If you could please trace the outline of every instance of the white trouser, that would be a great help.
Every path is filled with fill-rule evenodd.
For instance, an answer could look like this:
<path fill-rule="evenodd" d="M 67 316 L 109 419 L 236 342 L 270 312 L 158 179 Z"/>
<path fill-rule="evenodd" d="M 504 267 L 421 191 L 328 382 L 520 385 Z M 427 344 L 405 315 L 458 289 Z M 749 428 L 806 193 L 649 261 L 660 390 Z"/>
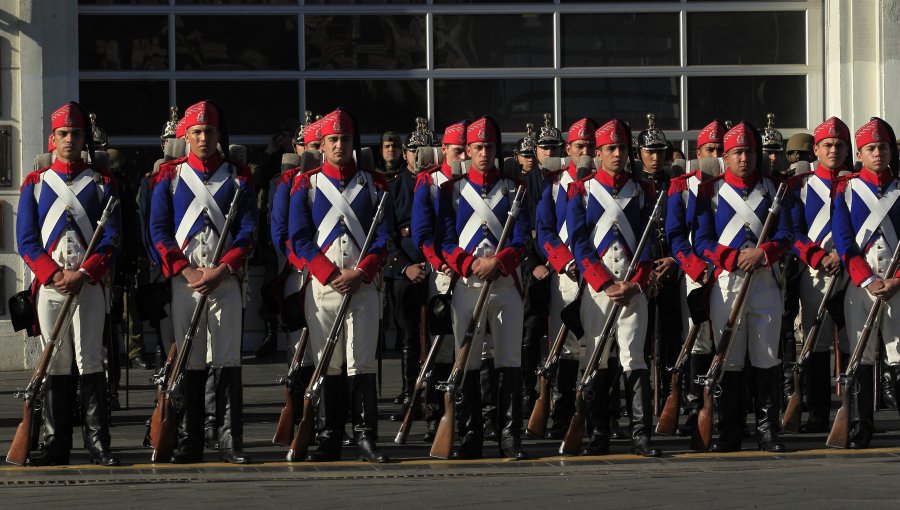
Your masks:
<path fill-rule="evenodd" d="M 681 304 L 682 323 L 683 327 L 682 337 L 686 340 L 688 332 L 693 325 L 693 321 L 690 314 L 687 298 L 688 293 L 703 286 L 699 283 L 694 281 L 685 274 L 682 279 L 681 290 L 680 294 Z M 711 334 L 711 323 L 708 321 L 700 327 L 691 352 L 693 354 L 710 354 L 714 352 L 713 344 Z"/>
<path fill-rule="evenodd" d="M 74 355 L 79 372 L 84 375 L 103 372 L 103 334 L 106 311 L 105 290 L 100 284 L 89 284 L 85 281 L 74 303 L 74 312 L 69 327 L 61 331 L 57 342 L 52 360 L 48 370 L 51 375 L 70 375 Z M 65 297 L 51 284 L 39 288 L 37 295 L 37 313 L 42 336 L 42 347 L 46 346 Z"/>
<path fill-rule="evenodd" d="M 578 292 L 578 282 L 572 280 L 565 274 L 561 275 L 551 270 L 549 313 L 549 342 L 554 342 L 562 325 L 561 313 L 564 307 L 576 299 Z M 580 343 L 573 333 L 569 332 L 565 339 L 561 353 L 561 358 L 575 360 L 579 359 L 581 352 Z"/>
<path fill-rule="evenodd" d="M 436 295 L 445 293 L 449 287 L 452 280 L 452 276 L 446 276 L 441 272 L 434 270 L 428 275 L 428 292 L 429 300 Z M 439 363 L 448 364 L 453 363 L 454 351 L 454 347 L 453 343 L 449 337 L 445 335 L 441 342 L 441 345 L 438 351 L 435 359 L 435 363 Z"/>
<path fill-rule="evenodd" d="M 757 268 L 744 302 L 744 312 L 734 332 L 725 368 L 729 371 L 739 371 L 743 369 L 748 352 L 752 367 L 766 369 L 781 363 L 778 355 L 783 305 L 780 289 L 775 279 L 771 268 L 761 267 Z M 710 297 L 710 314 L 715 341 L 718 345 L 743 280 L 747 274 L 742 271 L 722 272 L 713 285 Z"/>
<path fill-rule="evenodd" d="M 485 328 L 489 323 L 495 368 L 514 367 L 521 367 L 521 353 L 524 312 L 524 302 L 511 276 L 500 277 L 492 283 L 489 296 L 481 314 L 466 365 L 467 370 L 478 370 L 482 361 L 479 354 L 483 352 L 483 345 L 487 343 L 485 339 Z M 452 320 L 457 353 L 463 340 L 483 284 L 478 278 L 473 276 L 468 278 L 460 278 L 454 290 L 452 300 Z"/>
<path fill-rule="evenodd" d="M 308 276 L 305 270 L 301 273 L 292 267 L 285 280 L 283 296 L 285 301 L 301 291 L 303 279 Z M 303 328 L 297 330 L 288 332 L 288 346 L 289 360 L 293 358 L 294 351 L 298 348 Z M 301 362 L 301 366 L 310 366 L 314 364 L 314 359 L 312 351 L 308 344 L 307 348 L 304 352 Z M 303 299 L 301 295 L 299 299 Z"/>
<path fill-rule="evenodd" d="M 880 317 L 871 333 L 860 363 L 867 365 L 874 364 L 878 344 L 877 339 L 880 331 L 885 347 L 887 362 L 893 366 L 900 364 L 900 317 L 897 312 L 900 308 L 900 292 L 881 305 Z M 855 349 L 859 341 L 859 337 L 875 299 L 867 291 L 851 283 L 847 289 L 845 299 L 845 316 L 850 349 L 851 353 Z M 866 260 L 877 276 L 883 277 L 892 256 L 892 252 L 887 246 L 883 239 L 879 239 L 865 254 Z"/>
<path fill-rule="evenodd" d="M 801 308 L 801 326 L 804 340 L 809 329 L 814 321 L 819 307 L 824 296 L 824 292 L 828 282 L 833 277 L 824 272 L 807 267 L 801 275 L 799 285 Z M 833 344 L 836 327 L 832 317 L 826 313 L 813 348 L 813 352 L 828 352 Z M 843 271 L 835 277 L 839 278 L 832 293 L 838 293 L 844 286 L 847 280 L 847 272 Z M 837 332 L 841 350 L 846 352 L 849 346 L 845 329 Z"/>
<path fill-rule="evenodd" d="M 625 372 L 647 368 L 644 356 L 644 346 L 647 329 L 648 307 L 646 295 L 641 294 L 634 296 L 622 309 L 612 332 L 613 339 L 618 346 L 619 360 Z M 603 290 L 596 292 L 589 285 L 582 298 L 581 317 L 585 333 L 586 355 L 589 358 L 601 340 L 602 331 L 608 315 L 614 306 Z M 602 259 L 605 266 L 616 281 L 620 281 L 627 271 L 630 261 L 617 241 L 607 249 Z M 613 342 L 609 340 L 600 360 L 599 368 L 607 368 L 609 355 Z"/>

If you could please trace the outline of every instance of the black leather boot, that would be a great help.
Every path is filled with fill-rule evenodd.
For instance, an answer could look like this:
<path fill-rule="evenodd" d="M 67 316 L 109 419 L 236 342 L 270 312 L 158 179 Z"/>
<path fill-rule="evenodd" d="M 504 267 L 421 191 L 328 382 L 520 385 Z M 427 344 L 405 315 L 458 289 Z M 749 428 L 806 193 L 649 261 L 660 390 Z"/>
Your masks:
<path fill-rule="evenodd" d="M 377 402 L 377 385 L 376 374 L 362 374 L 350 377 L 350 381 L 352 392 L 352 418 L 354 434 L 356 440 L 358 459 L 366 462 L 385 463 L 389 461 L 388 456 L 382 453 L 377 446 L 378 417 Z"/>
<path fill-rule="evenodd" d="M 537 387 L 537 370 L 541 360 L 541 348 L 540 343 L 543 338 L 542 331 L 538 328 L 524 328 L 521 358 L 523 382 L 522 401 L 522 414 L 527 417 L 531 415 L 537 396 L 536 385 Z"/>
<path fill-rule="evenodd" d="M 767 369 L 753 368 L 756 376 L 757 395 L 756 402 L 756 416 L 758 436 L 758 445 L 760 450 L 776 453 L 787 451 L 784 443 L 779 441 L 780 423 L 780 394 L 782 371 L 780 364 Z"/>
<path fill-rule="evenodd" d="M 499 391 L 498 395 L 499 407 L 499 415 L 498 422 L 502 427 L 500 435 L 500 453 L 502 457 L 518 460 L 524 460 L 529 457 L 522 448 L 521 444 L 522 426 L 522 369 L 518 367 L 505 367 L 498 369 L 498 379 Z"/>
<path fill-rule="evenodd" d="M 178 448 L 171 458 L 171 462 L 177 464 L 198 463 L 203 461 L 205 393 L 207 376 L 207 370 L 184 370 L 182 384 L 184 400 L 184 404 L 180 410 L 177 443 Z"/>
<path fill-rule="evenodd" d="M 205 395 L 204 444 L 207 449 L 214 450 L 219 450 L 219 427 L 222 423 L 218 421 L 217 402 L 217 380 L 218 374 L 216 370 L 209 368 L 207 372 L 205 387 Z"/>
<path fill-rule="evenodd" d="M 480 372 L 480 377 L 481 403 L 483 426 L 483 439 L 489 441 L 498 441 L 498 426 L 497 422 L 498 412 L 497 402 L 498 386 L 498 377 L 493 358 L 483 360 Z"/>
<path fill-rule="evenodd" d="M 856 380 L 858 391 L 854 392 L 851 387 L 850 400 L 850 429 L 848 445 L 848 449 L 863 449 L 868 448 L 874 432 L 874 388 L 873 384 L 874 370 L 873 365 L 866 365 L 860 364 L 857 369 Z"/>
<path fill-rule="evenodd" d="M 575 411 L 575 389 L 578 377 L 579 360 L 560 359 L 556 373 L 551 415 L 553 423 L 548 429 L 545 435 L 545 439 L 562 439 L 565 435 Z"/>
<path fill-rule="evenodd" d="M 428 411 L 425 417 L 425 421 L 426 429 L 423 438 L 425 442 L 431 443 L 435 437 L 440 420 L 444 413 L 444 394 L 436 386 L 444 382 L 448 379 L 453 366 L 446 363 L 435 363 L 432 368 L 432 372 L 428 387 L 425 392 L 425 400 Z"/>
<path fill-rule="evenodd" d="M 400 408 L 399 412 L 389 417 L 391 421 L 403 421 L 406 411 L 411 404 L 412 396 L 414 390 L 420 367 L 420 352 L 419 345 L 418 330 L 412 332 L 404 331 L 404 336 L 409 336 L 413 333 L 415 333 L 414 337 L 405 338 L 402 351 L 402 384 Z M 418 420 L 422 419 L 421 399 L 420 402 L 413 411 L 413 419 Z M 415 345 L 415 348 L 410 346 Z"/>
<path fill-rule="evenodd" d="M 609 453 L 610 436 L 609 395 L 609 369 L 599 369 L 592 382 L 592 386 L 587 393 L 587 397 L 584 403 L 586 416 L 586 424 L 588 428 L 588 444 L 581 450 L 581 455 L 588 456 L 605 455 Z"/>
<path fill-rule="evenodd" d="M 242 366 L 216 369 L 217 375 L 216 395 L 218 420 L 221 424 L 219 431 L 219 456 L 221 461 L 236 464 L 250 464 L 251 458 L 242 452 L 243 440 L 243 420 L 242 416 L 243 404 Z"/>
<path fill-rule="evenodd" d="M 341 375 L 326 375 L 323 381 L 316 415 L 317 449 L 308 453 L 306 461 L 315 462 L 322 462 L 339 461 L 341 457 L 343 427 L 345 414 L 343 410 L 343 398 Z"/>
<path fill-rule="evenodd" d="M 277 319 L 273 319 L 264 322 L 264 337 L 262 342 L 256 350 L 254 354 L 256 358 L 264 358 L 271 355 L 277 351 L 278 329 L 278 323 Z"/>
<path fill-rule="evenodd" d="M 104 372 L 99 372 L 81 376 L 83 420 L 82 420 L 84 433 L 90 454 L 90 463 L 106 466 L 121 466 L 121 461 L 110 453 L 109 417 L 106 394 L 106 378 Z"/>
<path fill-rule="evenodd" d="M 708 372 L 713 356 L 713 354 L 691 354 L 690 360 L 689 381 L 687 382 L 689 389 L 685 398 L 685 422 L 676 428 L 676 435 L 684 437 L 688 437 L 692 436 L 697 424 L 697 418 L 700 410 L 703 406 L 703 396 L 704 386 L 697 382 L 698 376 L 705 376 Z"/>
<path fill-rule="evenodd" d="M 627 387 L 631 395 L 632 424 L 631 428 L 632 446 L 633 453 L 646 457 L 658 457 L 662 455 L 661 450 L 653 445 L 651 440 L 652 424 L 652 402 L 650 384 L 650 374 L 648 369 L 632 370 L 626 374 Z"/>
<path fill-rule="evenodd" d="M 886 362 L 882 362 L 882 371 L 880 379 L 881 381 L 882 403 L 885 408 L 894 409 L 898 409 L 898 405 L 896 397 L 895 385 L 896 385 L 894 373 L 898 367 L 890 367 Z"/>
<path fill-rule="evenodd" d="M 800 427 L 800 433 L 819 433 L 828 431 L 831 400 L 830 352 L 812 352 L 803 371 L 803 379 L 806 388 L 808 417 L 806 423 Z"/>
<path fill-rule="evenodd" d="M 480 370 L 467 370 L 464 377 L 462 390 L 463 402 L 457 404 L 456 409 L 457 428 L 460 440 L 460 446 L 452 452 L 451 458 L 455 460 L 481 459 L 483 452 L 483 430 L 481 397 L 482 393 L 480 382 L 481 378 Z"/>
<path fill-rule="evenodd" d="M 733 452 L 740 451 L 743 437 L 743 431 L 744 401 L 741 389 L 742 377 L 740 371 L 724 371 L 720 385 L 721 392 L 717 400 L 719 437 L 712 443 L 711 452 Z"/>
<path fill-rule="evenodd" d="M 29 454 L 26 465 L 33 466 L 68 465 L 70 460 L 70 453 L 72 446 L 72 407 L 74 388 L 74 375 L 49 375 L 47 380 L 43 398 L 42 417 L 42 438 L 38 449 Z"/>

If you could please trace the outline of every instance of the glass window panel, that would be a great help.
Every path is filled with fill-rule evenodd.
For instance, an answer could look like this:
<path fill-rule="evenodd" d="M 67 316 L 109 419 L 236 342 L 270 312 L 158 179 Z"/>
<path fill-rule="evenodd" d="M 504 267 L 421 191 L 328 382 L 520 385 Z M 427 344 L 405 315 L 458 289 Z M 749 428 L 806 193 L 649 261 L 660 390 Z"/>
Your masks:
<path fill-rule="evenodd" d="M 108 136 L 159 136 L 169 116 L 168 81 L 137 80 L 139 81 L 80 81 L 79 100 L 86 110 L 97 114 L 98 124 L 107 131 Z"/>
<path fill-rule="evenodd" d="M 468 15 L 434 15 L 435 67 L 440 68 L 513 67 L 551 67 L 553 63 L 553 27 L 552 14 L 494 14 Z"/>
<path fill-rule="evenodd" d="M 563 121 L 559 127 L 564 131 L 575 121 L 586 116 L 593 117 L 599 124 L 615 118 L 619 118 L 629 123 L 633 130 L 640 131 L 646 127 L 646 113 L 654 113 L 658 128 L 669 130 L 681 130 L 679 100 L 680 92 L 679 81 L 677 77 L 636 78 L 610 78 L 566 79 L 562 80 L 562 99 Z"/>
<path fill-rule="evenodd" d="M 79 64 L 81 70 L 168 70 L 168 29 L 167 16 L 147 15 L 80 15 L 79 20 Z"/>
<path fill-rule="evenodd" d="M 806 52 L 806 28 L 805 13 L 801 11 L 767 11 L 763 12 L 696 12 L 687 14 L 688 52 L 688 65 L 755 65 L 778 64 L 804 64 Z"/>
<path fill-rule="evenodd" d="M 466 80 L 434 80 L 436 120 L 437 131 L 464 118 L 474 120 L 485 114 L 491 115 L 499 122 L 502 131 L 523 132 L 528 122 L 540 125 L 543 113 L 553 111 L 553 81 L 549 79 L 470 79 Z"/>
<path fill-rule="evenodd" d="M 176 43 L 176 70 L 298 70 L 298 31 L 296 15 L 261 15 L 257 16 L 241 15 L 181 15 L 175 17 Z"/>
<path fill-rule="evenodd" d="M 356 115 L 363 133 L 379 133 L 389 130 L 400 132 L 408 132 L 411 126 L 415 125 L 414 119 L 427 114 L 426 82 L 421 80 L 306 80 L 306 108 L 318 115 L 326 114 L 339 106 L 347 108 Z"/>
<path fill-rule="evenodd" d="M 715 118 L 731 120 L 735 122 L 746 120 L 760 129 L 766 124 L 766 116 L 770 111 L 776 115 L 776 125 L 780 128 L 802 128 L 806 127 L 807 111 L 807 81 L 805 75 L 793 76 L 712 77 L 698 77 L 688 78 L 688 129 L 700 129 Z"/>
<path fill-rule="evenodd" d="M 424 68 L 426 60 L 425 35 L 425 15 L 305 15 L 306 69 L 399 69 Z"/>
<path fill-rule="evenodd" d="M 562 63 L 563 67 L 620 66 L 648 66 L 679 65 L 679 13 L 605 13 L 603 14 L 565 14 L 561 16 L 562 48 Z"/>
<path fill-rule="evenodd" d="M 212 100 L 221 105 L 226 114 L 230 133 L 241 135 L 270 135 L 278 130 L 282 122 L 291 119 L 297 119 L 299 114 L 298 81 L 189 81 L 184 80 L 176 82 L 178 103 L 182 113 L 186 107 L 201 100 Z"/>

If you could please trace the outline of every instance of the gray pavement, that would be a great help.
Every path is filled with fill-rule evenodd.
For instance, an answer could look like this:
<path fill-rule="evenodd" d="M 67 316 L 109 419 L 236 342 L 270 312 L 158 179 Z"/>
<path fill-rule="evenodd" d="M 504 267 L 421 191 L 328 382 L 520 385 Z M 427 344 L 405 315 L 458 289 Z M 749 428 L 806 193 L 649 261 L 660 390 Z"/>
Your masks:
<path fill-rule="evenodd" d="M 526 448 L 536 460 L 516 463 L 500 459 L 493 443 L 485 445 L 486 460 L 461 463 L 428 459 L 428 445 L 421 440 L 422 423 L 415 423 L 408 445 L 392 444 L 398 425 L 386 418 L 398 409 L 390 401 L 399 390 L 399 360 L 385 359 L 380 425 L 381 446 L 395 461 L 382 466 L 356 462 L 353 448 L 344 448 L 344 462 L 318 465 L 284 462 L 285 448 L 271 445 L 271 437 L 283 400 L 283 387 L 274 382 L 286 365 L 283 355 L 261 362 L 245 357 L 245 449 L 256 462 L 247 468 L 218 463 L 214 452 L 206 452 L 206 463 L 193 466 L 151 465 L 149 450 L 140 446 L 145 430 L 144 422 L 152 411 L 152 387 L 148 381 L 150 371 L 131 370 L 130 408 L 114 413 L 113 448 L 126 465 L 116 469 L 88 466 L 85 450 L 73 450 L 71 467 L 39 468 L 0 467 L 0 492 L 7 507 L 54 503 L 70 509 L 89 505 L 92 498 L 102 497 L 118 506 L 145 507 L 167 502 L 186 508 L 217 506 L 276 506 L 294 503 L 315 506 L 384 508 L 402 503 L 440 507 L 512 505 L 521 502 L 545 507 L 562 503 L 578 507 L 593 506 L 638 508 L 656 506 L 735 508 L 763 506 L 837 508 L 864 505 L 877 508 L 898 507 L 894 479 L 900 472 L 900 422 L 896 411 L 881 411 L 876 417 L 879 432 L 870 450 L 855 452 L 824 449 L 825 434 L 783 436 L 790 451 L 782 456 L 750 451 L 756 442 L 745 440 L 745 452 L 720 455 L 689 453 L 687 438 L 656 436 L 655 441 L 666 452 L 662 459 L 641 459 L 628 453 L 628 441 L 613 441 L 611 456 L 588 458 L 564 458 L 557 456 L 558 441 L 525 440 Z M 0 373 L 0 452 L 5 452 L 21 417 L 21 403 L 11 395 L 17 387 L 23 387 L 30 373 Z"/>

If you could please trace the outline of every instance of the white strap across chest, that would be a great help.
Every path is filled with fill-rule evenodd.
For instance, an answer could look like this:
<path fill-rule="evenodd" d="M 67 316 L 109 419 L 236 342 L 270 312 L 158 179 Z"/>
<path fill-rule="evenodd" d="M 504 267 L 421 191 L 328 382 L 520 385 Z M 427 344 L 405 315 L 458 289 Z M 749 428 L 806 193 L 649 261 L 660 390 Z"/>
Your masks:
<path fill-rule="evenodd" d="M 357 247 L 362 248 L 366 238 L 366 232 L 363 228 L 351 205 L 358 195 L 370 185 L 363 172 L 358 172 L 356 176 L 350 179 L 347 185 L 341 193 L 330 179 L 324 176 L 315 180 L 315 186 L 329 202 L 331 206 L 319 225 L 316 235 L 316 243 L 324 249 L 324 243 L 337 224 L 342 220 L 347 227 Z"/>
<path fill-rule="evenodd" d="M 811 224 L 808 225 L 808 237 L 815 242 L 820 242 L 824 230 L 828 225 L 831 219 L 830 208 L 830 188 L 817 175 L 812 175 L 807 180 L 806 184 L 801 190 L 801 199 L 804 205 L 807 206 L 807 198 L 810 190 L 821 200 L 822 204 Z"/>
<path fill-rule="evenodd" d="M 221 235 L 225 224 L 225 217 L 214 196 L 225 183 L 230 181 L 229 165 L 225 163 L 214 173 L 206 184 L 201 180 L 194 169 L 184 162 L 178 167 L 179 180 L 187 186 L 193 194 L 194 198 L 181 219 L 176 230 L 175 239 L 179 246 L 183 246 L 188 237 L 190 230 L 200 216 L 205 213 L 209 218 L 217 232 Z"/>
<path fill-rule="evenodd" d="M 635 196 L 636 188 L 633 180 L 629 180 L 621 189 L 614 199 L 607 189 L 594 179 L 587 182 L 587 187 L 589 194 L 587 198 L 592 197 L 598 202 L 603 209 L 603 213 L 597 222 L 591 234 L 591 238 L 594 249 L 598 249 L 602 240 L 607 234 L 612 226 L 615 225 L 624 238 L 629 250 L 633 253 L 637 246 L 637 241 L 624 210 Z"/>
<path fill-rule="evenodd" d="M 432 182 L 430 189 L 432 204 L 436 204 L 439 198 L 440 188 L 443 184 L 449 180 L 442 171 L 438 170 L 433 173 Z"/>
<path fill-rule="evenodd" d="M 508 190 L 504 182 L 498 182 L 484 199 L 467 180 L 462 180 L 461 196 L 472 208 L 474 212 L 468 219 L 459 236 L 459 245 L 465 249 L 477 233 L 484 221 L 496 240 L 500 239 L 503 229 L 503 225 L 499 220 L 493 210 L 505 196 L 503 190 Z"/>
<path fill-rule="evenodd" d="M 897 234 L 892 222 L 888 217 L 889 212 L 900 196 L 900 188 L 898 188 L 898 181 L 894 180 L 880 199 L 874 193 L 864 182 L 852 183 L 852 189 L 856 194 L 866 205 L 869 211 L 868 216 L 856 234 L 856 243 L 862 249 L 880 227 L 888 247 L 892 250 L 898 241 Z M 848 192 L 848 206 L 852 195 Z"/>
<path fill-rule="evenodd" d="M 571 183 L 575 181 L 570 175 L 568 171 L 564 171 L 556 185 L 554 185 L 551 191 L 554 204 L 557 203 L 559 193 L 567 194 L 568 186 Z M 566 245 L 568 241 L 567 221 L 563 221 L 562 227 L 560 228 L 559 235 L 560 240 Z"/>
<path fill-rule="evenodd" d="M 68 211 L 75 221 L 85 242 L 89 241 L 93 235 L 94 229 L 86 211 L 77 196 L 82 191 L 93 181 L 94 172 L 89 169 L 82 172 L 72 180 L 71 185 L 65 183 L 59 175 L 54 170 L 48 170 L 43 173 L 43 181 L 57 194 L 57 199 L 50 208 L 45 218 L 41 229 L 42 243 L 46 245 L 53 230 L 59 221 L 61 216 Z"/>
<path fill-rule="evenodd" d="M 733 209 L 734 213 L 720 235 L 719 243 L 723 245 L 729 245 L 744 227 L 748 226 L 758 239 L 763 227 L 763 223 L 757 215 L 756 210 L 762 202 L 765 196 L 766 186 L 761 182 L 757 184 L 745 201 L 733 187 L 723 182 L 719 190 L 718 196 L 726 202 Z"/>

